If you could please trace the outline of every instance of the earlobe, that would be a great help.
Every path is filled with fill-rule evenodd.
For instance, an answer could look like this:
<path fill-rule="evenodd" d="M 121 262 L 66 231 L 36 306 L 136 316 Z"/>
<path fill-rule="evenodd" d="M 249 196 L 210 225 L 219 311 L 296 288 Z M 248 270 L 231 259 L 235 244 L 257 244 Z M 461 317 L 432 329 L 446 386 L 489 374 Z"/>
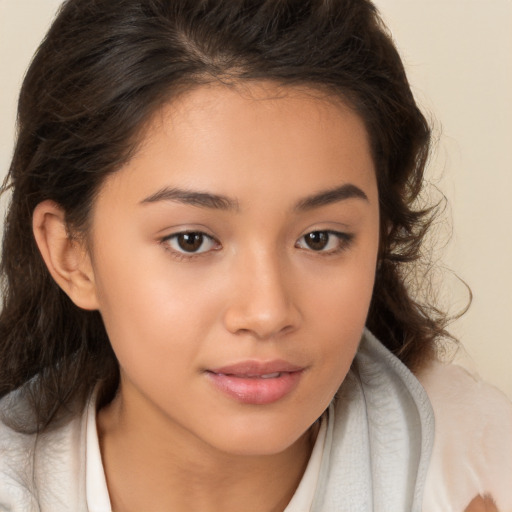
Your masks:
<path fill-rule="evenodd" d="M 92 266 L 88 252 L 82 243 L 72 238 L 68 231 L 65 220 L 65 214 L 62 208 L 52 201 L 46 200 L 37 205 L 33 214 L 33 233 L 40 252 L 47 267 L 54 280 L 78 307 L 89 310 L 98 309 L 98 304 Z"/>

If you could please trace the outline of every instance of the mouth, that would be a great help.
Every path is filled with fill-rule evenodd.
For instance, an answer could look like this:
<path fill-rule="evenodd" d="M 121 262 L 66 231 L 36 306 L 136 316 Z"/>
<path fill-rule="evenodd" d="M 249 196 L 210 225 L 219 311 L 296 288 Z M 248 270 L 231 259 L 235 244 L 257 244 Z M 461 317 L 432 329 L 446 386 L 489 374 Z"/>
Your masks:
<path fill-rule="evenodd" d="M 282 361 L 263 362 L 248 361 L 233 365 L 212 369 L 205 372 L 210 381 L 216 389 L 226 396 L 240 403 L 256 405 L 264 405 L 273 403 L 283 399 L 290 394 L 298 385 L 302 377 L 305 368 Z"/>
<path fill-rule="evenodd" d="M 297 371 L 301 371 L 305 368 L 295 365 L 284 360 L 274 360 L 265 362 L 253 360 L 249 360 L 216 368 L 208 369 L 212 373 L 235 376 L 243 378 L 276 378 L 276 374 L 287 373 L 292 373 Z"/>
<path fill-rule="evenodd" d="M 216 375 L 232 376 L 232 377 L 253 379 L 259 378 L 264 379 L 277 378 L 281 376 L 283 372 L 273 372 L 275 373 L 261 374 L 263 375 L 253 374 L 228 374 L 230 373 L 224 374 L 220 373 Z"/>

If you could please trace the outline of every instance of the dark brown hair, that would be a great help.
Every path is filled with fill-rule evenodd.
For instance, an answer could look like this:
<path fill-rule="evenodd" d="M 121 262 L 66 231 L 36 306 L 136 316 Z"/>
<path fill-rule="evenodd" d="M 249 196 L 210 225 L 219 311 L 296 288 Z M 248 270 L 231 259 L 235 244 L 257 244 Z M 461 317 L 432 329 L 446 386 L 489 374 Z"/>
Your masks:
<path fill-rule="evenodd" d="M 156 109 L 184 89 L 213 81 L 271 80 L 284 85 L 300 85 L 327 90 L 342 97 L 364 120 L 370 137 L 380 196 L 381 226 L 380 252 L 375 287 L 367 324 L 377 337 L 411 368 L 432 356 L 435 341 L 444 333 L 444 318 L 437 310 L 415 301 L 406 283 L 411 264 L 419 258 L 421 246 L 433 212 L 415 208 L 429 151 L 430 129 L 414 101 L 401 60 L 371 1 L 365 0 L 69 0 L 64 3 L 49 32 L 37 52 L 25 78 L 19 100 L 17 146 L 3 190 L 12 189 L 12 198 L 6 218 L 1 269 L 4 303 L 0 319 L 0 397 L 25 384 L 35 409 L 39 428 L 45 428 L 56 415 L 83 401 L 94 386 L 102 381 L 106 398 L 114 393 L 119 379 L 118 367 L 99 313 L 78 309 L 53 281 L 41 258 L 32 233 L 31 220 L 35 205 L 49 198 L 63 207 L 71 231 L 86 232 L 89 211 L 102 181 L 127 161 L 136 149 L 137 136 Z"/>

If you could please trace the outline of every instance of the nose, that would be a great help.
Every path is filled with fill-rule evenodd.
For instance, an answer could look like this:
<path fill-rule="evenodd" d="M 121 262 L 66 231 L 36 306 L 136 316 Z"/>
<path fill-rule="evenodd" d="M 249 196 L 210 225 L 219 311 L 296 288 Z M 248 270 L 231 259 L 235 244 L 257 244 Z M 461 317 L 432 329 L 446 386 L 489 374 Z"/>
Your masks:
<path fill-rule="evenodd" d="M 259 339 L 268 339 L 277 337 L 296 330 L 300 326 L 301 316 L 297 302 L 298 298 L 294 292 L 293 282 L 286 266 L 275 254 L 267 254 L 257 253 L 242 259 L 237 265 L 237 271 L 233 272 L 232 291 L 229 303 L 224 315 L 224 322 L 227 330 L 235 334 L 247 334 Z"/>

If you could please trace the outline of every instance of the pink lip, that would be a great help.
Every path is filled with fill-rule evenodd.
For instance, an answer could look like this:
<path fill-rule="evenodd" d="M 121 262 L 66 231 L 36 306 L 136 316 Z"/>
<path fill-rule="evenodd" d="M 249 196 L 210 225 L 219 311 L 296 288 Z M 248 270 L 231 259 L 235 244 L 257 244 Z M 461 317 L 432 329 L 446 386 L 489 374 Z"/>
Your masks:
<path fill-rule="evenodd" d="M 293 391 L 298 384 L 303 373 L 304 368 L 289 363 L 281 360 L 266 362 L 248 361 L 213 369 L 207 370 L 206 374 L 217 389 L 239 402 L 247 404 L 261 405 L 273 403 L 283 398 Z"/>

